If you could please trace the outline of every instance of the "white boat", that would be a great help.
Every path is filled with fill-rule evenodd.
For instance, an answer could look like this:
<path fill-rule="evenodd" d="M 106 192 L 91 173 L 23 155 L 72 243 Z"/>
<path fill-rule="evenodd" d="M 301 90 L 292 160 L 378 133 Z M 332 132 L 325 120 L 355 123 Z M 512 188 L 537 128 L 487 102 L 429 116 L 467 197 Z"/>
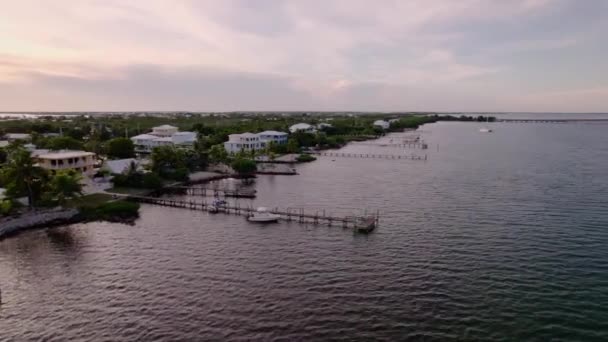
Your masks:
<path fill-rule="evenodd" d="M 489 133 L 493 132 L 492 129 L 491 129 L 487 127 L 483 127 L 478 130 L 482 133 Z M 486 120 L 486 123 L 489 123 L 489 115 Z"/>
<path fill-rule="evenodd" d="M 275 214 L 268 212 L 268 210 L 267 209 L 263 207 L 259 207 L 256 211 L 257 212 L 252 213 L 247 219 L 252 222 L 276 222 L 280 219 L 280 215 Z"/>

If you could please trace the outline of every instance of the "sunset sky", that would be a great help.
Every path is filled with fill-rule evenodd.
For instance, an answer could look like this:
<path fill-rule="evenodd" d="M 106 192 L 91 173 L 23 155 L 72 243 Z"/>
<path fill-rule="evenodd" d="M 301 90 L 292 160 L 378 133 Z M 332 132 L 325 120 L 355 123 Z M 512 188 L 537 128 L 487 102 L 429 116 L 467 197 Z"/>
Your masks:
<path fill-rule="evenodd" d="M 111 111 L 166 110 L 215 111 L 248 110 L 519 111 L 608 112 L 608 1 L 596 0 L 227 0 L 204 1 L 44 0 L 0 0 L 0 111 Z"/>

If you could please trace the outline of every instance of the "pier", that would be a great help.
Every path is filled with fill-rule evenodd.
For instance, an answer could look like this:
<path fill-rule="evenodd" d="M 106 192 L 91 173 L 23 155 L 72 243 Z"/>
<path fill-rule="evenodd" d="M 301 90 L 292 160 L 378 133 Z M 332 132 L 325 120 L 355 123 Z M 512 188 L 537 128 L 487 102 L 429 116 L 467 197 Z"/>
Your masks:
<path fill-rule="evenodd" d="M 229 189 L 224 189 L 200 187 L 176 186 L 165 188 L 169 192 L 176 192 L 183 193 L 190 196 L 197 196 L 222 197 L 245 198 L 256 198 L 256 190 L 245 190 L 239 189 L 235 190 Z"/>
<path fill-rule="evenodd" d="M 568 123 L 594 123 L 592 122 L 608 123 L 608 119 L 498 119 L 494 122 L 509 123 L 559 123 L 563 124 Z"/>
<path fill-rule="evenodd" d="M 379 213 L 371 215 L 353 216 L 335 216 L 326 214 L 325 211 L 312 213 L 307 212 L 303 209 L 293 208 L 282 210 L 276 208 L 268 210 L 269 213 L 280 215 L 282 220 L 309 224 L 335 226 L 340 226 L 344 228 L 352 228 L 355 232 L 368 233 L 372 231 L 377 227 L 379 220 Z M 248 217 L 257 211 L 252 206 L 246 206 L 242 207 L 238 204 L 227 204 L 219 206 L 214 205 L 205 201 L 183 200 L 165 198 L 141 196 L 126 196 L 128 200 L 155 205 L 177 208 L 210 212 L 220 212 L 228 214 L 242 215 Z"/>
<path fill-rule="evenodd" d="M 424 156 L 416 155 L 409 155 L 387 154 L 361 153 L 335 152 L 316 152 L 315 155 L 328 157 L 349 158 L 372 159 L 404 160 L 426 161 L 429 157 L 425 154 Z"/>
<path fill-rule="evenodd" d="M 367 146 L 387 147 L 404 148 L 409 148 L 428 149 L 428 144 L 427 144 L 423 142 L 416 142 L 394 143 L 381 143 L 359 142 L 353 142 L 353 144 Z"/>

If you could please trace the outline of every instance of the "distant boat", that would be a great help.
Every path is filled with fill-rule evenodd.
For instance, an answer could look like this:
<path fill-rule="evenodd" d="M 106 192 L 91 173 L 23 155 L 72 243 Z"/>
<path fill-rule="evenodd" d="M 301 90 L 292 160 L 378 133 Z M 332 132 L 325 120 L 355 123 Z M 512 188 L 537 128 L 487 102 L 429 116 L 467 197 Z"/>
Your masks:
<path fill-rule="evenodd" d="M 246 219 L 251 222 L 262 222 L 260 223 L 269 222 L 276 222 L 280 219 L 280 215 L 275 214 L 268 212 L 268 210 L 267 209 L 263 207 L 259 207 L 256 212 L 255 212 L 250 216 Z"/>
<path fill-rule="evenodd" d="M 481 130 L 478 130 L 482 133 L 490 133 L 494 131 L 486 126 L 483 127 L 479 129 Z M 487 124 L 489 121 L 489 117 L 487 117 L 486 122 Z"/>

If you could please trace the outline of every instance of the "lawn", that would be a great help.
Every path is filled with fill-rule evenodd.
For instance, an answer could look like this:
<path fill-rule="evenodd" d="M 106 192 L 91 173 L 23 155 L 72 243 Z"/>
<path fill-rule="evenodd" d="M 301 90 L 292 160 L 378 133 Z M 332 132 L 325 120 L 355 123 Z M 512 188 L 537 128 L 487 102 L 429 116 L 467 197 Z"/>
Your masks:
<path fill-rule="evenodd" d="M 81 206 L 92 207 L 96 207 L 102 204 L 110 201 L 113 199 L 111 195 L 107 194 L 97 193 L 83 196 L 79 198 L 70 200 L 67 202 L 66 206 L 71 207 L 77 207 Z"/>

